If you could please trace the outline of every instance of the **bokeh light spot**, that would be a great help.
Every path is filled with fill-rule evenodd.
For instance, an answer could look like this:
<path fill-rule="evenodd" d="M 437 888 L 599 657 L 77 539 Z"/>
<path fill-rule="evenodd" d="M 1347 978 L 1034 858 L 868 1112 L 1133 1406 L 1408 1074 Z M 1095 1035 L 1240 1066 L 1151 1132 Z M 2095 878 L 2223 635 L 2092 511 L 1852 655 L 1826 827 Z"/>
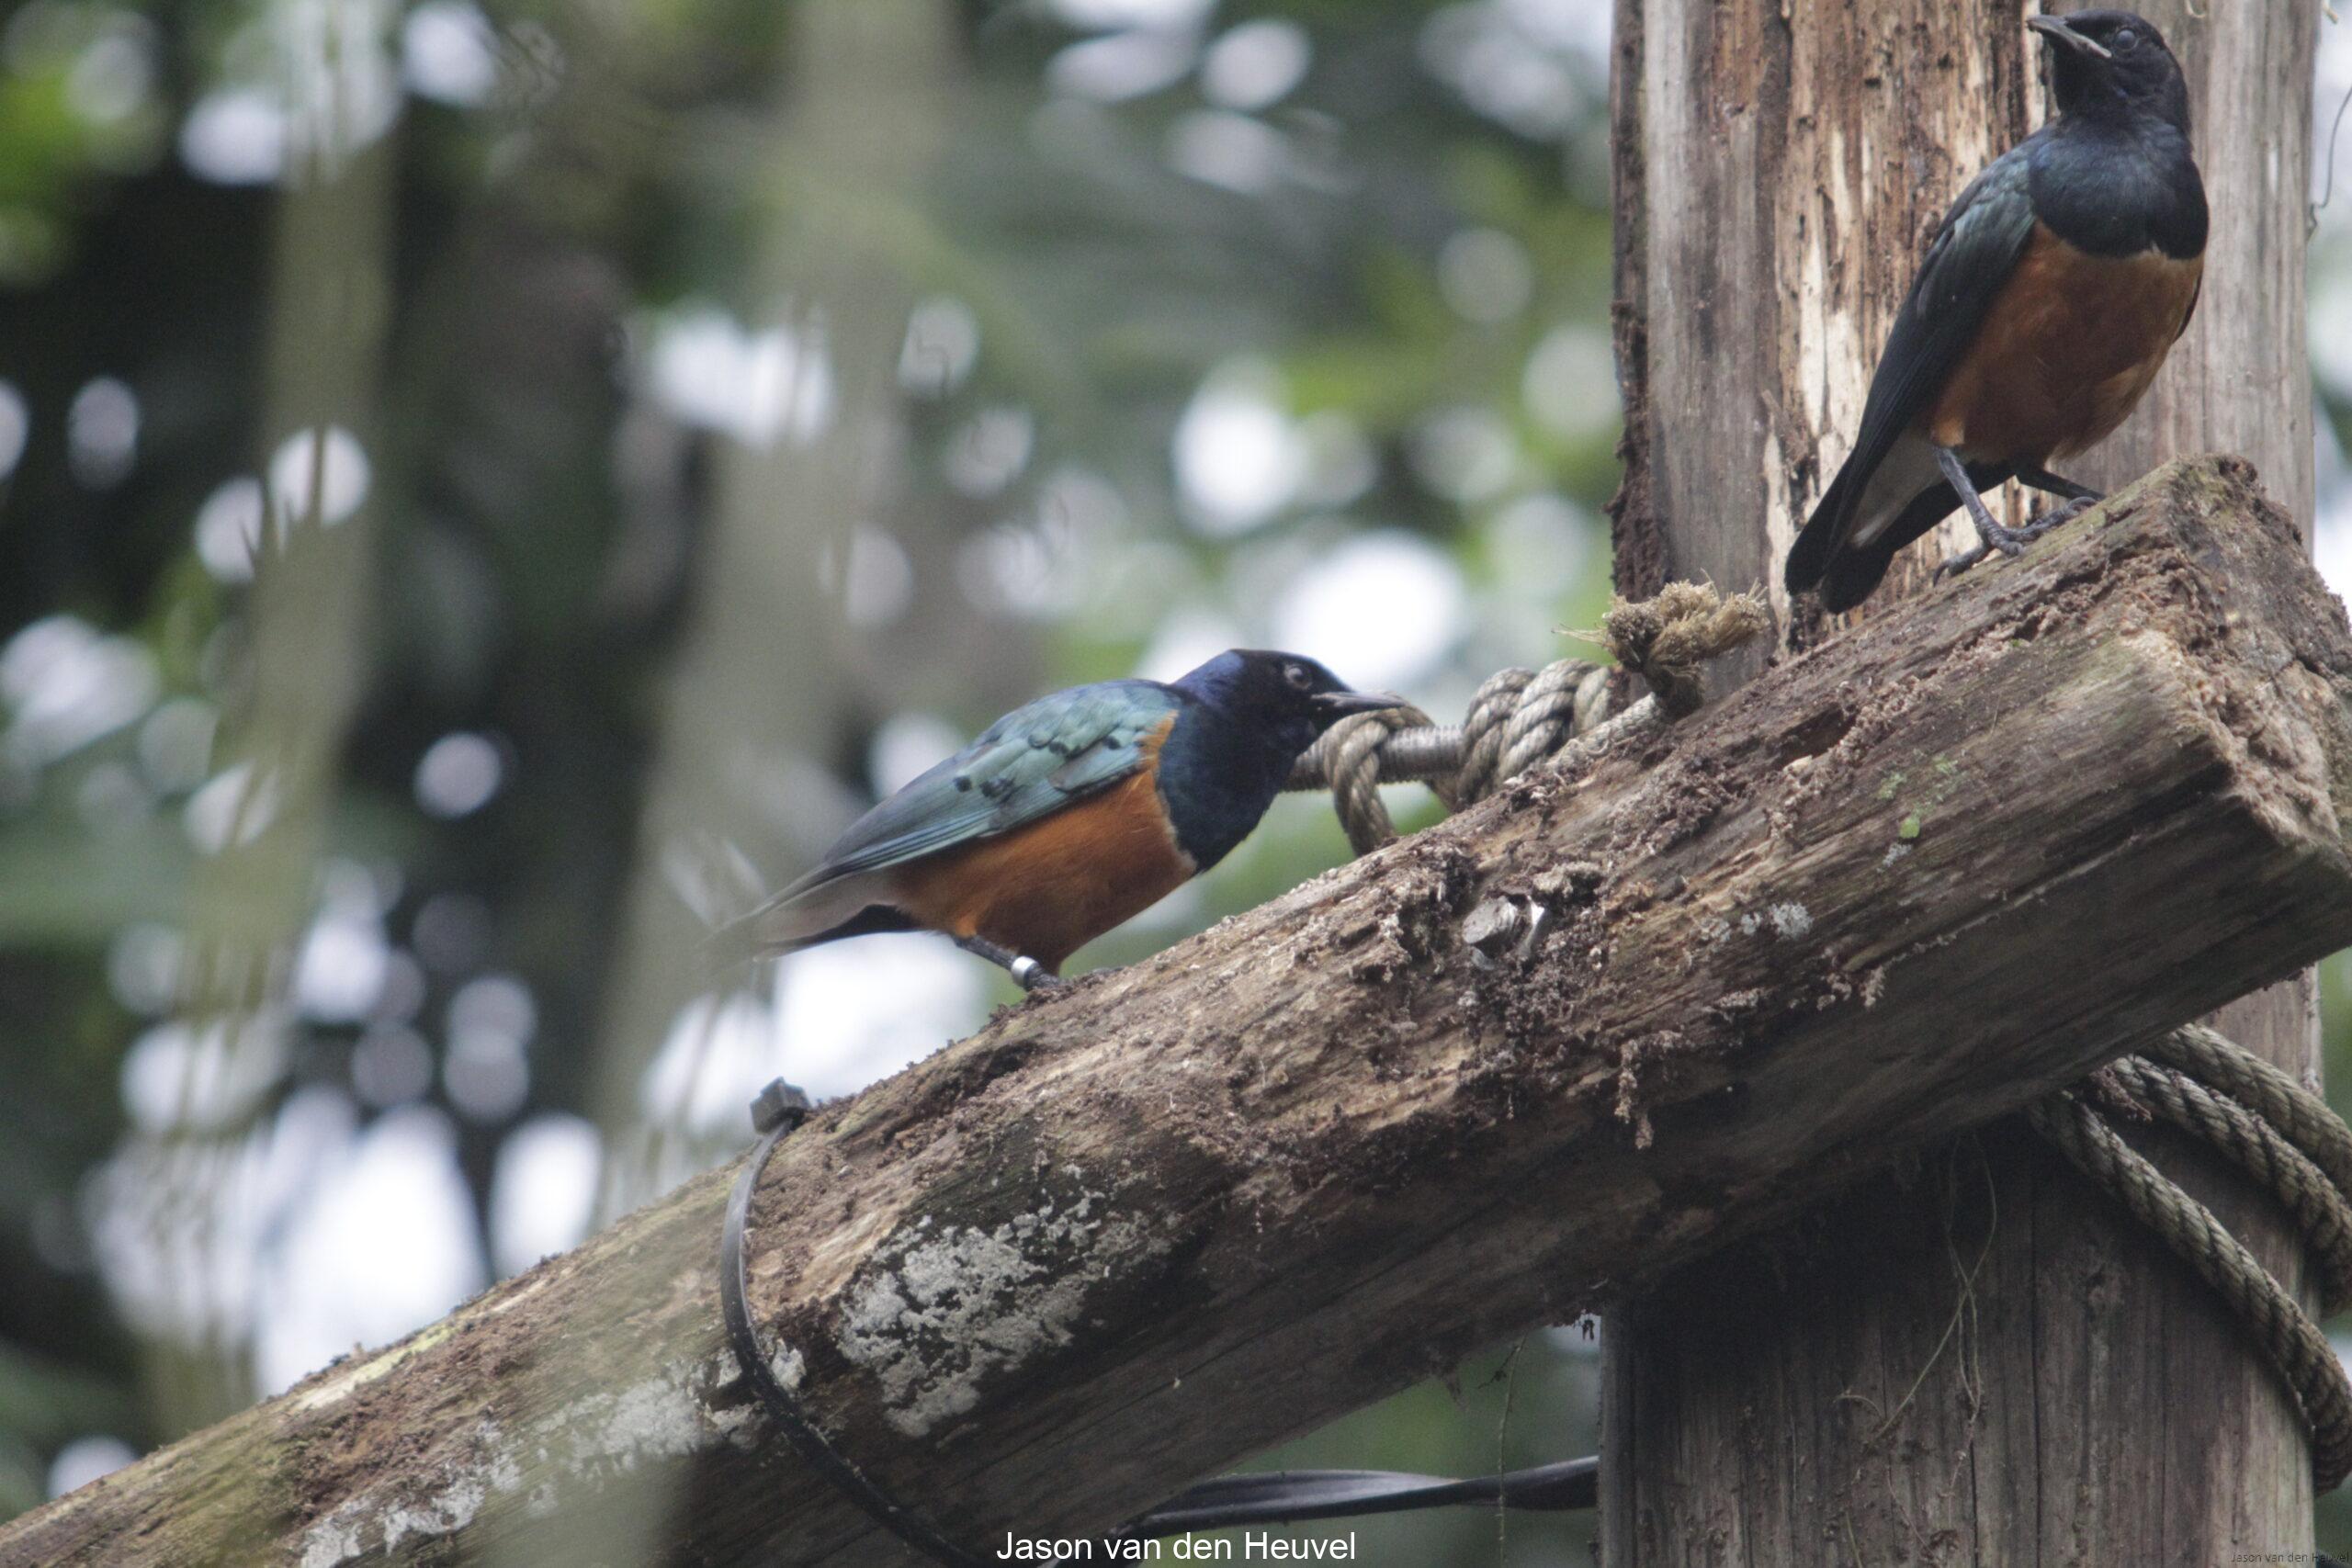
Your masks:
<path fill-rule="evenodd" d="M 504 779 L 504 762 L 498 744 L 482 735 L 460 731 L 440 737 L 423 755 L 414 773 L 413 790 L 420 807 L 429 815 L 445 819 L 460 818 L 479 810 L 495 796 Z"/>

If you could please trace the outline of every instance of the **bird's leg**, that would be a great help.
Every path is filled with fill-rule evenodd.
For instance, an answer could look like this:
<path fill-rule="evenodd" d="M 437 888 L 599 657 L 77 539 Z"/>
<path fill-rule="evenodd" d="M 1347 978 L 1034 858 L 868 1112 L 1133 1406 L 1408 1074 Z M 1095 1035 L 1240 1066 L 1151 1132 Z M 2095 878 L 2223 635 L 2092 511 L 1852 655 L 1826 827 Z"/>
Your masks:
<path fill-rule="evenodd" d="M 1959 495 L 1982 540 L 1978 547 L 1947 558 L 1936 569 L 1935 580 L 1964 572 L 1996 549 L 2007 556 L 2019 555 L 2034 536 L 2029 532 L 2008 529 L 1993 518 L 1958 454 L 1949 447 L 1937 447 L 1938 465 L 1948 485 Z"/>
<path fill-rule="evenodd" d="M 1005 969 L 1024 991 L 1033 992 L 1060 985 L 1062 981 L 1040 962 L 976 935 L 955 938 L 957 946 Z"/>
<path fill-rule="evenodd" d="M 2017 532 L 2023 537 L 2036 537 L 2075 517 L 2105 499 L 2103 493 L 2041 468 L 2020 468 L 2015 477 L 2028 487 L 2064 498 L 2063 503 L 2037 514 Z"/>

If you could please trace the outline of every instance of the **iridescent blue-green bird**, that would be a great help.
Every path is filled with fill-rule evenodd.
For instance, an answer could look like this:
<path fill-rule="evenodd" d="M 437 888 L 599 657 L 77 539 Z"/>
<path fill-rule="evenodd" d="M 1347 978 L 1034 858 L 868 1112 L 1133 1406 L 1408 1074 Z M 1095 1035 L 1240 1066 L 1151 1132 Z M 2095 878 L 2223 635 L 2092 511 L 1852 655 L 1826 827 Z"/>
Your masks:
<path fill-rule="evenodd" d="M 1275 651 L 1228 650 L 1170 683 L 1127 679 L 1071 688 L 1037 699 L 993 723 L 967 747 L 909 784 L 854 822 L 812 870 L 720 939 L 730 952 L 765 957 L 865 933 L 931 930 L 1005 967 L 1026 987 L 1048 980 L 1074 951 L 1216 863 L 1252 830 L 1285 784 L 1298 757 L 1342 716 L 1401 705 L 1395 695 L 1354 693 L 1316 660 Z"/>

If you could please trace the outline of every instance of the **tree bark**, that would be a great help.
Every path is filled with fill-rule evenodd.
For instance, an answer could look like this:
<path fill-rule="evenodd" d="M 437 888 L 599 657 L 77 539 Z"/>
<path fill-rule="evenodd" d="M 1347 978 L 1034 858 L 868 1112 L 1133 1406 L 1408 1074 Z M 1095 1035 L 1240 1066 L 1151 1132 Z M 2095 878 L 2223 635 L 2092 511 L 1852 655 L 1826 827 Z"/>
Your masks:
<path fill-rule="evenodd" d="M 2352 939 L 2352 631 L 2242 463 L 2173 466 L 2018 566 L 1995 567 L 1803 657 L 1685 724 L 1641 734 L 1570 771 L 1531 774 L 1477 807 L 1150 959 L 1004 1010 L 978 1035 L 825 1112 L 779 1146 L 753 1210 L 752 1310 L 817 1421 L 865 1473 L 967 1545 L 1107 1528 L 1204 1472 L 1796 1212 L 1847 1180 L 2014 1109 L 2131 1044 Z M 392 1348 L 359 1358 L 0 1530 L 0 1564 L 154 1564 L 603 1561 L 623 1518 L 670 1563 L 893 1562 L 894 1547 L 775 1438 L 723 1345 L 714 1274 L 726 1171 L 705 1178 Z M 1498 899 L 1551 912 L 1531 953 L 1472 949 L 1464 928 Z M 2100 962 L 2018 963 L 2089 946 Z"/>
<path fill-rule="evenodd" d="M 1608 1568 L 1717 1562 L 2203 1563 L 2312 1547 L 2309 1465 L 2290 1404 L 2205 1289 L 2037 1145 L 2005 1134 L 1938 1155 L 1907 1188 L 1860 1195 L 1760 1244 L 1708 1261 L 1608 1318 L 1603 1534 Z M 1621 578 L 1632 592 L 1670 574 L 1768 583 L 1798 647 L 1831 633 L 1780 591 L 1779 560 L 1850 445 L 1878 347 L 1936 220 L 1969 174 L 2042 115 L 2018 4 L 1926 0 L 1783 10 L 1690 0 L 1620 0 L 1614 107 L 1621 197 L 1618 330 L 1628 408 L 1627 480 L 1616 516 Z M 2213 219 L 2204 300 L 2140 413 L 2075 469 L 2087 483 L 2113 485 L 2177 451 L 2221 447 L 2247 455 L 2298 520 L 2312 514 L 2310 396 L 2303 333 L 2303 249 L 2315 6 L 2207 6 L 2143 3 L 2187 68 Z M 2265 1199 L 2154 1134 L 2133 1140 L 2208 1204 L 2292 1288 L 2304 1278 L 2301 1253 Z M 2316 1083 L 2312 990 L 2307 974 L 2224 1010 L 2219 1028 Z M 1908 552 L 1860 617 L 1898 613 L 1939 556 L 1972 540 L 1958 517 Z M 2013 955 L 2026 968 L 2106 962 L 2103 949 L 2074 942 Z"/>

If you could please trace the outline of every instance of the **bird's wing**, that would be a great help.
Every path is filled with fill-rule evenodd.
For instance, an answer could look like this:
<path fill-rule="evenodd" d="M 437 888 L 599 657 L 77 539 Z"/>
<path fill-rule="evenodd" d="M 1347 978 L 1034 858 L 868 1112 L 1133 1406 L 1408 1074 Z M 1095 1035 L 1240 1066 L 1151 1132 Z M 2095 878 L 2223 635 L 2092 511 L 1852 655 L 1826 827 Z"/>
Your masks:
<path fill-rule="evenodd" d="M 1996 297 L 2030 245 L 2036 220 L 2030 190 L 2030 161 L 2039 135 L 2001 155 L 1966 186 L 1947 213 L 1890 331 L 1872 381 L 1849 469 L 1867 479 L 1906 430 L 1928 409 L 1972 345 Z"/>
<path fill-rule="evenodd" d="M 1146 742 L 1177 710 L 1179 699 L 1153 682 L 1111 682 L 1058 692 L 1027 705 L 996 722 L 962 751 L 929 771 L 881 803 L 848 829 L 820 866 L 785 895 L 786 899 L 820 882 L 898 864 L 968 841 L 1004 833 L 1129 776 L 1146 761 Z"/>

